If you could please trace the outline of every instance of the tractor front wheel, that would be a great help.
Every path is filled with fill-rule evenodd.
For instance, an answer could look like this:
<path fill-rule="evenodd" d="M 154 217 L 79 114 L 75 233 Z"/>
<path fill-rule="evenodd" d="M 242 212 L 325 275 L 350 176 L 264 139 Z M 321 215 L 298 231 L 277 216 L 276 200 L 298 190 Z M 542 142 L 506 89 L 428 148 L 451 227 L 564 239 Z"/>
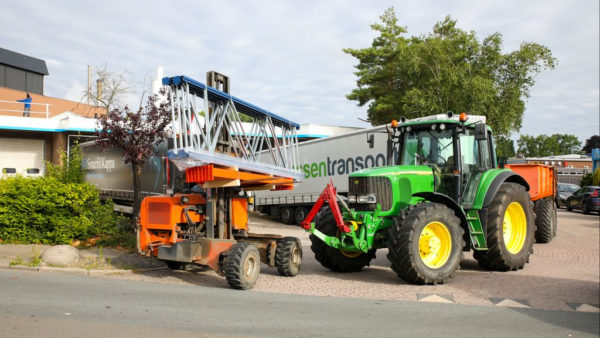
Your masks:
<path fill-rule="evenodd" d="M 334 271 L 343 272 L 354 272 L 359 271 L 364 267 L 369 265 L 371 261 L 375 256 L 376 249 L 371 250 L 366 253 L 360 252 L 341 250 L 331 247 L 314 235 L 311 234 L 309 237 L 312 243 L 311 248 L 315 255 L 315 259 L 324 267 Z M 316 229 L 329 236 L 335 236 L 338 232 L 338 228 L 329 207 L 324 207 L 317 215 L 315 219 L 315 225 Z"/>
<path fill-rule="evenodd" d="M 300 272 L 302 257 L 302 247 L 299 239 L 294 237 L 285 237 L 277 241 L 277 246 L 275 252 L 275 265 L 280 276 L 295 276 Z"/>
<path fill-rule="evenodd" d="M 245 290 L 250 289 L 254 286 L 258 278 L 260 271 L 260 265 L 261 263 L 259 251 L 254 244 L 243 242 L 238 242 L 232 246 L 223 261 L 223 270 L 227 281 L 231 288 Z"/>
<path fill-rule="evenodd" d="M 460 264 L 464 245 L 463 236 L 464 231 L 460 224 L 460 220 L 453 211 L 444 205 L 436 203 L 423 203 L 409 210 L 394 220 L 394 224 L 389 231 L 388 247 L 389 251 L 388 258 L 392 264 L 392 268 L 400 278 L 411 283 L 424 284 L 433 284 L 442 283 L 447 279 L 453 277 Z"/>
<path fill-rule="evenodd" d="M 533 249 L 533 242 L 535 230 L 533 208 L 527 191 L 518 183 L 503 183 L 490 205 L 487 218 L 487 251 L 474 251 L 474 257 L 481 266 L 489 269 L 503 271 L 522 269 L 528 261 Z"/>

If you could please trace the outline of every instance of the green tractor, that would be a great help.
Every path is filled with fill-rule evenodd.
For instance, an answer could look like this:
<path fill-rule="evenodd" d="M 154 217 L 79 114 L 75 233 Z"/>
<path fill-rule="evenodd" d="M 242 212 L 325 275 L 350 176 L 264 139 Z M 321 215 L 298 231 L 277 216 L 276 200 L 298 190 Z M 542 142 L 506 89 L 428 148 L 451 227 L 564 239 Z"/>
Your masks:
<path fill-rule="evenodd" d="M 535 229 L 533 205 L 528 192 L 529 184 L 523 177 L 508 169 L 498 169 L 491 129 L 486 125 L 484 116 L 454 115 L 450 113 L 411 120 L 392 121 L 387 130 L 387 166 L 362 170 L 352 173 L 349 178 L 349 191 L 347 199 L 338 196 L 332 184 L 328 184 L 308 215 L 301 225 L 309 232 L 315 258 L 325 267 L 334 271 L 347 272 L 359 271 L 373 260 L 377 249 L 388 248 L 392 268 L 400 278 L 411 283 L 426 284 L 442 283 L 453 276 L 460 265 L 463 251 L 474 250 L 474 258 L 485 268 L 503 271 L 522 269 L 529 260 L 533 245 Z"/>

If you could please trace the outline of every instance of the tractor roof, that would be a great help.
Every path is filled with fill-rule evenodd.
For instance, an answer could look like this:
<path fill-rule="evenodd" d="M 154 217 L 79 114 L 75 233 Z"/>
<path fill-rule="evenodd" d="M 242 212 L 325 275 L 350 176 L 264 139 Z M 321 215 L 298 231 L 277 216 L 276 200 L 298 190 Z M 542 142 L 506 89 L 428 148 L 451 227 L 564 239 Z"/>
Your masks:
<path fill-rule="evenodd" d="M 451 117 L 448 116 L 448 114 L 439 114 L 407 120 L 400 125 L 405 126 L 422 124 L 437 123 L 454 123 L 458 124 L 460 123 L 459 119 L 459 115 L 454 115 Z M 468 115 L 467 125 L 478 122 L 486 123 L 486 117 L 479 115 Z"/>

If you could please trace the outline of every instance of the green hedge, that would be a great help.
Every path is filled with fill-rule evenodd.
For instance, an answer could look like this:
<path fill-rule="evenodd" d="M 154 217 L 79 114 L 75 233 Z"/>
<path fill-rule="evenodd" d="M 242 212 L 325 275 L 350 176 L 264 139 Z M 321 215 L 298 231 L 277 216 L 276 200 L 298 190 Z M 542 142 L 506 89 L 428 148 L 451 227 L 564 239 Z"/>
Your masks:
<path fill-rule="evenodd" d="M 114 216 L 112 203 L 101 203 L 97 189 L 93 186 L 86 183 L 64 183 L 54 177 L 27 178 L 19 177 L 0 179 L 0 237 L 3 241 L 25 243 L 62 244 L 67 244 L 76 239 L 83 240 L 91 237 L 114 234 L 117 230 L 118 219 Z"/>

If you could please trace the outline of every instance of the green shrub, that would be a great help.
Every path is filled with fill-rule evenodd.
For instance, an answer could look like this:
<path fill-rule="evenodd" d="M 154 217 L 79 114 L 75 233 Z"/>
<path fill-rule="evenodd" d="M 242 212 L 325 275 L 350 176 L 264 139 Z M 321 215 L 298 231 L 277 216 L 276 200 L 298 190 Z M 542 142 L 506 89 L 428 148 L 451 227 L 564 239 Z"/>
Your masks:
<path fill-rule="evenodd" d="M 85 183 L 64 183 L 54 177 L 25 178 L 17 176 L 0 180 L 0 239 L 11 242 L 28 243 L 59 244 L 68 244 L 74 240 L 83 240 L 92 237 L 114 234 L 119 231 L 118 226 L 119 219 L 113 214 L 113 202 L 101 203 L 97 189 L 92 185 Z"/>
<path fill-rule="evenodd" d="M 76 144 L 71 150 L 68 157 L 65 151 L 61 151 L 60 156 L 62 165 L 55 165 L 49 162 L 46 163 L 46 177 L 52 177 L 64 183 L 84 183 L 84 172 L 82 169 L 82 155 L 80 147 Z"/>
<path fill-rule="evenodd" d="M 593 175 L 590 173 L 582 176 L 582 179 L 580 183 L 580 186 L 589 186 L 593 185 Z"/>

